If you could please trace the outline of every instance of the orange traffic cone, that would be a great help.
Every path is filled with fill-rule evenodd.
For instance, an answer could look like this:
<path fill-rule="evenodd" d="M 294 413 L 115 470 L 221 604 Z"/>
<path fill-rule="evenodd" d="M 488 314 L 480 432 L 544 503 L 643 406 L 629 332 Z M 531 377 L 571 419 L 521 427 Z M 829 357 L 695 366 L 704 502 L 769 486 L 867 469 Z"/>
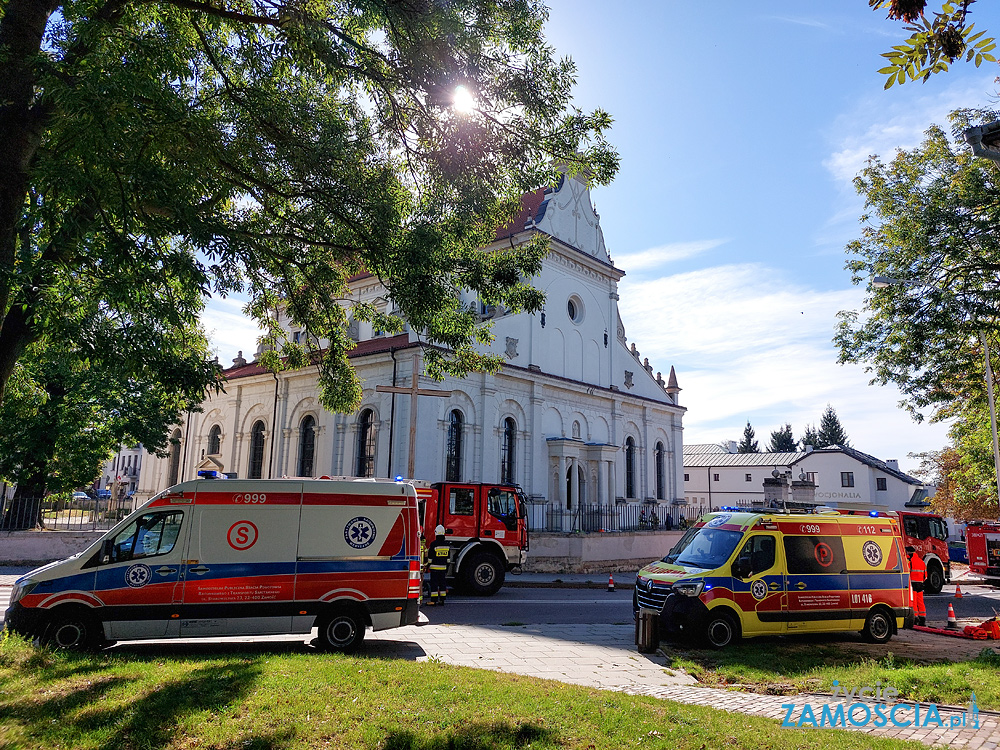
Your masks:
<path fill-rule="evenodd" d="M 613 574 L 609 574 L 609 579 L 607 591 L 610 592 L 614 592 L 615 590 L 615 586 L 613 576 Z"/>
<path fill-rule="evenodd" d="M 955 598 L 963 598 L 963 594 L 961 590 L 960 585 L 956 585 L 956 591 L 954 597 Z"/>
<path fill-rule="evenodd" d="M 949 603 L 948 608 L 948 620 L 946 628 L 951 629 L 957 630 L 958 626 L 957 621 L 954 610 L 953 605 Z"/>

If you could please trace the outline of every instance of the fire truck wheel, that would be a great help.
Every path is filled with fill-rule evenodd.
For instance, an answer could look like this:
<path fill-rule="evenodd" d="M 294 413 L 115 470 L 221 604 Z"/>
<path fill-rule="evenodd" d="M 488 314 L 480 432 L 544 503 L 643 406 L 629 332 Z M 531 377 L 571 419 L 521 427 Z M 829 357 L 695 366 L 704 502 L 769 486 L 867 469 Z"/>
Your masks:
<path fill-rule="evenodd" d="M 925 584 L 924 593 L 928 595 L 936 595 L 940 593 L 943 587 L 944 579 L 944 574 L 940 565 L 936 562 L 932 561 L 927 567 L 927 572 Z"/>
<path fill-rule="evenodd" d="M 97 620 L 84 610 L 75 608 L 60 612 L 56 612 L 45 631 L 41 639 L 42 643 L 52 648 L 60 650 L 91 651 L 96 650 L 103 644 L 103 630 Z"/>
<path fill-rule="evenodd" d="M 740 636 L 739 626 L 735 618 L 725 610 L 721 608 L 715 612 L 710 612 L 706 620 L 706 624 L 703 636 L 704 641 L 707 646 L 714 649 L 722 649 L 739 640 Z"/>
<path fill-rule="evenodd" d="M 365 634 L 365 621 L 357 612 L 350 610 L 341 610 L 327 615 L 321 618 L 318 623 L 318 645 L 321 650 L 329 651 L 350 652 L 360 646 Z"/>
<path fill-rule="evenodd" d="M 888 642 L 891 638 L 893 633 L 893 620 L 891 614 L 885 610 L 880 608 L 875 608 L 868 615 L 862 635 L 869 642 L 881 644 Z"/>
<path fill-rule="evenodd" d="M 494 594 L 502 587 L 505 577 L 504 567 L 497 557 L 487 552 L 479 552 L 473 554 L 469 560 L 463 565 L 465 572 L 465 582 L 471 593 L 481 596 L 489 596 Z"/>

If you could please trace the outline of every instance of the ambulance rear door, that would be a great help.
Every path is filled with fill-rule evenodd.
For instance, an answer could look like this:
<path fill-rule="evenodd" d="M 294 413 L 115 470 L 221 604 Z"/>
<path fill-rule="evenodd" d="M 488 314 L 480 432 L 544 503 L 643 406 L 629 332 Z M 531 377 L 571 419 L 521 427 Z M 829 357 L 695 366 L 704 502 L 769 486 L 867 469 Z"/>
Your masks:
<path fill-rule="evenodd" d="M 894 615 L 901 616 L 903 608 L 908 606 L 909 582 L 908 572 L 904 571 L 901 539 L 896 535 L 895 528 L 882 519 L 869 523 L 845 519 L 842 524 L 850 588 L 851 629 L 860 631 L 864 627 L 871 608 L 877 604 L 885 604 L 893 610 Z"/>
<path fill-rule="evenodd" d="M 341 606 L 359 603 L 369 612 L 374 630 L 398 626 L 407 600 L 411 557 L 419 564 L 419 549 L 412 541 L 416 533 L 414 516 L 415 494 L 411 484 L 384 482 L 348 482 L 317 481 L 304 483 L 303 502 L 299 530 L 298 567 L 295 598 L 305 611 L 314 613 L 317 604 Z"/>
<path fill-rule="evenodd" d="M 185 561 L 184 605 L 180 636 L 248 635 L 290 633 L 293 613 L 298 528 L 303 482 L 284 480 L 205 480 L 199 482 L 188 557 Z"/>

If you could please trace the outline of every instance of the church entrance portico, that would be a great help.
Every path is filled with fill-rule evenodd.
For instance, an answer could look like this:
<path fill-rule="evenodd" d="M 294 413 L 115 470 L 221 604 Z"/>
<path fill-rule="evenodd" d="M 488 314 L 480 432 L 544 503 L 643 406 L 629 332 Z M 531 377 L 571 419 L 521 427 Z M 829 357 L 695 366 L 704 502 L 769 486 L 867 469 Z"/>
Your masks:
<path fill-rule="evenodd" d="M 611 445 L 585 443 L 577 438 L 547 438 L 548 458 L 552 479 L 550 483 L 548 510 L 550 528 L 559 528 L 566 532 L 583 530 L 582 509 L 586 506 L 598 505 L 608 507 L 615 505 L 615 459 L 618 449 Z M 611 528 L 615 526 L 613 513 L 608 513 Z"/>

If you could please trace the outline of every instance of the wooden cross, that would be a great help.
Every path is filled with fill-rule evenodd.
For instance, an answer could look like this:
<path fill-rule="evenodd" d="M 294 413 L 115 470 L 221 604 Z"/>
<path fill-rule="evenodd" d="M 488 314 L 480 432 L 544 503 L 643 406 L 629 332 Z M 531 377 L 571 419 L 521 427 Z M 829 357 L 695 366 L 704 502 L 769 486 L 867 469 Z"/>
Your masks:
<path fill-rule="evenodd" d="M 420 372 L 419 355 L 415 352 L 413 358 L 413 371 L 410 388 L 380 385 L 376 387 L 376 392 L 406 394 L 410 395 L 410 423 L 408 469 L 407 478 L 413 479 L 415 474 L 416 426 L 417 422 L 417 396 L 450 397 L 453 391 L 423 389 L 419 388 L 419 376 Z"/>

